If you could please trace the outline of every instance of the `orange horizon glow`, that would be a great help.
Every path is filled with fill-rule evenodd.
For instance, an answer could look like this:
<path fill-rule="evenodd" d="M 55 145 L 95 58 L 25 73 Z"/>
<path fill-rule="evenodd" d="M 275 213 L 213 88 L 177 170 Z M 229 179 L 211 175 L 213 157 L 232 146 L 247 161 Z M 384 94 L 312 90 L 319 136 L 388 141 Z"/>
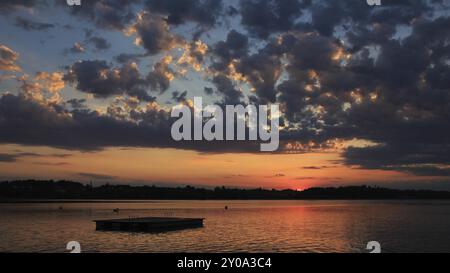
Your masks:
<path fill-rule="evenodd" d="M 1 145 L 1 150 L 6 153 L 27 152 L 12 162 L 0 162 L 0 171 L 3 175 L 2 180 L 15 179 L 64 179 L 83 182 L 93 182 L 97 184 L 113 183 L 124 184 L 148 184 L 187 185 L 211 187 L 220 186 L 232 187 L 303 190 L 311 187 L 324 186 L 341 186 L 355 184 L 369 184 L 384 181 L 388 178 L 390 182 L 420 179 L 415 176 L 395 171 L 375 170 L 360 169 L 342 164 L 338 152 L 319 152 L 299 154 L 263 154 L 237 153 L 217 154 L 167 148 L 111 148 L 100 151 L 88 152 L 70 151 L 44 147 L 36 147 L 16 145 Z"/>

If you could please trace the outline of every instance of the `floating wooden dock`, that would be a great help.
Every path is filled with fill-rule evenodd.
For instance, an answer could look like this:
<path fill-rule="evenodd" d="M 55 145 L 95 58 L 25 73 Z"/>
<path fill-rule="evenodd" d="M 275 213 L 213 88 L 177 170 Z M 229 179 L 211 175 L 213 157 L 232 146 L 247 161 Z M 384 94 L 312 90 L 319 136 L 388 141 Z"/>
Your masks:
<path fill-rule="evenodd" d="M 143 218 L 114 219 L 102 220 L 93 220 L 96 224 L 96 230 L 123 231 L 152 232 L 159 232 L 192 228 L 203 227 L 203 218 L 186 218 L 164 217 L 147 217 Z"/>

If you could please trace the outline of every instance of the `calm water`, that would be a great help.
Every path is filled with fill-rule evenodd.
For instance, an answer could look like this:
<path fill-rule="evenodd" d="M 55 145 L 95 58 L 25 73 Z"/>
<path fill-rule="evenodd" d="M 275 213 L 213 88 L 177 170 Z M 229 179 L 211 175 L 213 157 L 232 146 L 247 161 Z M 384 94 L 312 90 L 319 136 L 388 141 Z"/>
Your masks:
<path fill-rule="evenodd" d="M 450 201 L 158 201 L 154 202 L 110 203 L 92 203 L 0 204 L 0 252 L 66 252 L 65 247 L 68 241 L 79 241 L 83 252 L 329 252 L 366 252 L 365 247 L 368 241 L 380 241 L 383 252 L 450 252 Z M 120 217 L 167 216 L 194 217 L 206 218 L 204 228 L 154 234 L 119 232 L 95 231 L 94 219 L 116 218 Z M 120 208 L 120 213 L 113 213 L 112 208 Z M 226 204 L 230 209 L 224 210 Z"/>

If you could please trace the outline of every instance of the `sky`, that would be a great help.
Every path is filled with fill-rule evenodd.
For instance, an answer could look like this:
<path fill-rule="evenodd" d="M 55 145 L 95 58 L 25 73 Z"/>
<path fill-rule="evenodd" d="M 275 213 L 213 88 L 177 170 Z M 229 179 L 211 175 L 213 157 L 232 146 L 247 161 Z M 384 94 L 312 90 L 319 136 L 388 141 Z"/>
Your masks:
<path fill-rule="evenodd" d="M 40 0 L 2 0 L 0 7 L 0 180 L 25 179 L 66 179 L 84 182 L 180 186 L 302 189 L 320 186 L 377 185 L 382 187 L 450 190 L 450 0 L 383 0 L 381 6 L 369 6 L 365 0 L 330 1 L 325 0 L 115 0 L 81 1 L 81 6 L 68 6 L 66 1 Z M 255 141 L 174 141 L 170 136 L 172 106 L 183 105 L 191 107 L 194 96 L 203 98 L 204 104 L 231 105 L 280 105 L 280 148 L 274 152 L 261 152 Z"/>

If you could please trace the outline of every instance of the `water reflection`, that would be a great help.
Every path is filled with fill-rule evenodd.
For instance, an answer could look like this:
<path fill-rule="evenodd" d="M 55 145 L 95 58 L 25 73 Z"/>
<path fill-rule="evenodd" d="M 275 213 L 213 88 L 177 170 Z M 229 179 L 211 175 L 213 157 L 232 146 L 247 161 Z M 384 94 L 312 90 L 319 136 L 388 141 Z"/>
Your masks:
<path fill-rule="evenodd" d="M 66 244 L 70 241 L 80 241 L 83 252 L 282 252 L 366 252 L 366 244 L 370 241 L 380 241 L 383 252 L 450 252 L 450 202 L 446 201 L 261 201 L 157 201 L 159 202 L 103 203 L 57 203 L 35 204 L 0 204 L 0 252 L 66 252 Z M 158 216 L 199 217 L 206 218 L 204 228 L 152 234 L 138 233 L 95 231 L 94 219 Z"/>

